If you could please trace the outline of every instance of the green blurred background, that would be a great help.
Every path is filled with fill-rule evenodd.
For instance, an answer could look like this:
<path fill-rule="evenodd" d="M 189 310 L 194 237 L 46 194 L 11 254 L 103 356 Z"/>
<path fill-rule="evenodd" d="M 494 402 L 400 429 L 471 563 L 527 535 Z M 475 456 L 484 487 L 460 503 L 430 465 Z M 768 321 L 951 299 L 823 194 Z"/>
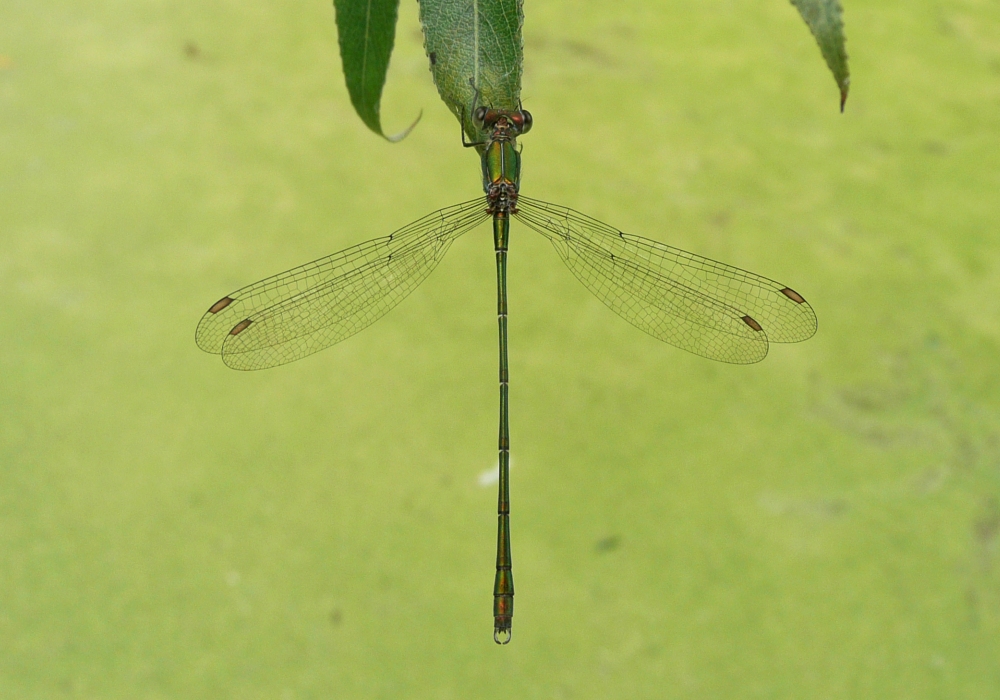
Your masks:
<path fill-rule="evenodd" d="M 480 194 L 478 164 L 432 86 L 413 1 L 404 1 L 382 114 L 387 131 L 402 129 L 422 107 L 423 121 L 406 141 L 392 146 L 368 132 L 353 112 L 341 76 L 331 3 L 3 0 L 0 28 L 0 698 L 36 698 L 950 698 L 1000 698 L 1000 5 L 990 0 L 846 0 L 853 83 L 845 115 L 837 113 L 837 90 L 805 25 L 785 0 L 526 2 L 524 101 L 536 123 L 524 141 L 524 193 L 570 206 L 626 229 L 786 281 L 810 299 L 821 321 L 818 336 L 751 367 L 721 366 L 660 344 L 613 315 L 569 274 L 544 239 L 515 225 L 510 254 L 513 551 L 517 592 L 513 643 L 501 649 L 491 641 L 496 492 L 496 333 L 492 243 L 487 225 L 459 240 L 429 281 L 380 323 L 341 345 L 293 365 L 258 373 L 237 373 L 195 347 L 192 331 L 208 304 L 245 283 L 395 229 L 430 211 Z"/>

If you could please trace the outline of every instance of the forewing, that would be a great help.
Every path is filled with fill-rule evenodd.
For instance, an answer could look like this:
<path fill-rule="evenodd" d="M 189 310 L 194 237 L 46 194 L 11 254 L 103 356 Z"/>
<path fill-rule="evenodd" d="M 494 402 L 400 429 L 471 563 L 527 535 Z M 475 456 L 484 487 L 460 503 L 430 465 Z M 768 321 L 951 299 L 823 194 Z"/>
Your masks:
<path fill-rule="evenodd" d="M 264 369 L 294 361 L 330 346 L 362 330 L 383 316 L 418 286 L 432 271 L 455 239 L 488 218 L 485 201 L 477 199 L 437 211 L 383 238 L 374 239 L 266 279 L 236 291 L 216 302 L 202 318 L 196 332 L 196 342 L 204 351 L 221 354 L 228 367 L 244 370 Z"/>
<path fill-rule="evenodd" d="M 714 360 L 740 364 L 759 362 L 767 353 L 768 341 L 795 342 L 808 338 L 816 332 L 816 318 L 811 307 L 798 293 L 773 280 L 647 239 L 625 233 L 568 208 L 520 196 L 516 218 L 547 237 L 574 275 L 611 309 L 642 330 L 667 343 Z"/>

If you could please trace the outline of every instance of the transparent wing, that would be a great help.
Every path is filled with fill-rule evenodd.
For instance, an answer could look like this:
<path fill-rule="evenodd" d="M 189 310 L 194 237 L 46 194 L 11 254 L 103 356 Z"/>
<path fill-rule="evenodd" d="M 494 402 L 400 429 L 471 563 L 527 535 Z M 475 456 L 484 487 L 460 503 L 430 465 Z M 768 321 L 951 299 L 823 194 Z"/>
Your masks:
<path fill-rule="evenodd" d="M 454 240 L 489 217 L 484 199 L 479 198 L 434 212 L 385 237 L 372 240 L 247 286 L 220 299 L 203 316 L 196 331 L 196 342 L 204 351 L 221 354 L 226 365 L 236 369 L 257 370 L 292 362 L 337 343 L 362 330 L 386 314 L 423 281 L 440 261 Z"/>
<path fill-rule="evenodd" d="M 797 292 L 773 280 L 657 242 L 627 234 L 573 210 L 521 196 L 515 218 L 548 238 L 573 274 L 607 306 L 640 329 L 665 342 L 704 357 L 729 363 L 746 364 L 760 361 L 766 356 L 769 342 L 797 342 L 811 337 L 817 330 L 817 319 L 811 307 Z"/>

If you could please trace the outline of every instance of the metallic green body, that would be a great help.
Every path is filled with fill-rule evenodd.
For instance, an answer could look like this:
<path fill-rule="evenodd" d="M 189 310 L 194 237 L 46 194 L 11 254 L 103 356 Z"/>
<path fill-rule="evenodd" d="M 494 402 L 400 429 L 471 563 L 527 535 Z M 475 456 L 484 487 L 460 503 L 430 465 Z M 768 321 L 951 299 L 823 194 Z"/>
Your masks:
<path fill-rule="evenodd" d="M 490 193 L 491 187 L 505 184 L 512 185 L 515 193 L 519 187 L 520 181 L 520 156 L 512 139 L 505 138 L 501 140 L 491 140 L 487 145 L 482 155 L 483 183 L 485 192 Z"/>
<path fill-rule="evenodd" d="M 507 308 L 506 269 L 511 212 L 515 210 L 520 177 L 520 155 L 517 151 L 512 134 L 502 128 L 495 131 L 482 154 L 482 165 L 484 185 L 493 219 L 494 242 L 497 272 L 497 306 L 499 341 L 499 372 L 500 406 L 498 447 L 499 451 L 498 528 L 496 570 L 494 589 L 494 638 L 497 643 L 504 644 L 510 641 L 514 591 L 510 539 L 509 512 L 509 462 L 510 456 L 508 402 Z"/>

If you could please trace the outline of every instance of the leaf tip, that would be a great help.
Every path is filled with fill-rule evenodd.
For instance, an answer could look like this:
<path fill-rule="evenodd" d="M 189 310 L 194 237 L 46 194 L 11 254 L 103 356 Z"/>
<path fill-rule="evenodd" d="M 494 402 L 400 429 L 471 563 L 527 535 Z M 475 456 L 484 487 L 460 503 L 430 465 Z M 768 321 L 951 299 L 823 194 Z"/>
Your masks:
<path fill-rule="evenodd" d="M 847 87 L 841 89 L 840 96 L 840 112 L 844 113 L 845 106 L 848 94 Z"/>
<path fill-rule="evenodd" d="M 392 135 L 388 135 L 381 134 L 385 139 L 391 143 L 396 143 L 406 138 L 417 125 L 422 117 L 422 108 L 413 123 L 408 127 L 399 133 Z"/>

